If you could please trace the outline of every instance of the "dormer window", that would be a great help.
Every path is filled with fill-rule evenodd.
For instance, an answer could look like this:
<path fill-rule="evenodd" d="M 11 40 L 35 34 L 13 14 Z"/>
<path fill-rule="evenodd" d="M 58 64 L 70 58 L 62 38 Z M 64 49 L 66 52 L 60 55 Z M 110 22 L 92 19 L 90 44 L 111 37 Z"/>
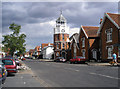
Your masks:
<path fill-rule="evenodd" d="M 112 28 L 108 29 L 106 31 L 107 38 L 107 42 L 112 42 Z"/>

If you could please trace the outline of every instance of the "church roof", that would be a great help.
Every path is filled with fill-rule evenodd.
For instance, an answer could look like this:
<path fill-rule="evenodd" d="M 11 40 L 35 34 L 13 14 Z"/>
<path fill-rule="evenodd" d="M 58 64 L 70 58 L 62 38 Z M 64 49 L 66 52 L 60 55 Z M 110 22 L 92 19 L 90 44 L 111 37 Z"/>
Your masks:
<path fill-rule="evenodd" d="M 60 17 L 55 21 L 58 22 L 66 22 L 66 19 L 65 18 L 61 13 Z"/>

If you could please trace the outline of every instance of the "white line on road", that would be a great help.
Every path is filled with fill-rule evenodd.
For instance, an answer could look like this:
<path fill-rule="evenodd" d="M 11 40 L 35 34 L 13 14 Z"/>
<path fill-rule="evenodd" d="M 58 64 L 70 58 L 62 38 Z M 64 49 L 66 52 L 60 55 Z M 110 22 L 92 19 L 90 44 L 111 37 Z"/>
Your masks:
<path fill-rule="evenodd" d="M 20 77 L 23 79 L 23 76 Z"/>
<path fill-rule="evenodd" d="M 26 84 L 26 82 L 23 83 Z"/>
<path fill-rule="evenodd" d="M 74 70 L 78 72 L 80 71 L 78 70 Z"/>
<path fill-rule="evenodd" d="M 72 68 L 63 68 L 65 69 L 74 71 L 78 72 L 80 71 Z"/>
<path fill-rule="evenodd" d="M 120 79 L 120 78 L 110 76 L 101 74 L 94 73 L 90 73 L 90 74 L 95 75 L 97 75 L 109 78 L 116 79 Z"/>

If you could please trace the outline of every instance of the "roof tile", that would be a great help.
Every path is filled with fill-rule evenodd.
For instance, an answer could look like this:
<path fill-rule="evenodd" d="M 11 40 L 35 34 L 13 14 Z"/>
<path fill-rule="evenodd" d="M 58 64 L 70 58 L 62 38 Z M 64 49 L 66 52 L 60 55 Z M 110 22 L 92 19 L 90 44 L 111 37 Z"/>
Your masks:
<path fill-rule="evenodd" d="M 115 21 L 116 25 L 117 23 L 120 28 L 120 14 L 107 13 L 112 19 L 114 21 Z"/>
<path fill-rule="evenodd" d="M 98 35 L 97 36 L 97 32 L 99 28 L 100 27 L 90 26 L 82 26 L 86 33 L 88 37 L 97 37 Z"/>

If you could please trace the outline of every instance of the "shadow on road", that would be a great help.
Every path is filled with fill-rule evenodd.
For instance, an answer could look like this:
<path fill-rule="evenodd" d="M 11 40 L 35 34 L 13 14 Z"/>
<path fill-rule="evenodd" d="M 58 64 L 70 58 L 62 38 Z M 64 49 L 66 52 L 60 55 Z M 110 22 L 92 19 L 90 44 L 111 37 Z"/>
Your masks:
<path fill-rule="evenodd" d="M 7 77 L 14 77 L 16 75 L 13 73 L 8 73 Z"/>
<path fill-rule="evenodd" d="M 120 67 L 120 65 L 108 65 L 111 67 Z"/>

